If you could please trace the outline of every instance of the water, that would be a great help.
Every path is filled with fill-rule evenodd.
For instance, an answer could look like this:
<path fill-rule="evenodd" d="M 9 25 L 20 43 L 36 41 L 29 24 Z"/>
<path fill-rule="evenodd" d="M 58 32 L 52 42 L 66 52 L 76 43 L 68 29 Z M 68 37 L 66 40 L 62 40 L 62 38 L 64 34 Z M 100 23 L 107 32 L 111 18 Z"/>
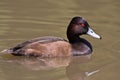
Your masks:
<path fill-rule="evenodd" d="M 120 72 L 120 60 L 119 62 L 120 54 L 120 36 L 120 27 L 119 29 L 120 24 L 119 20 L 120 16 L 120 8 L 119 10 L 120 5 L 119 0 L 88 0 L 90 1 L 82 0 L 51 0 L 53 1 L 47 0 L 1 0 L 0 3 L 0 51 L 7 48 L 11 47 L 23 41 L 37 37 L 42 36 L 57 36 L 62 37 L 66 39 L 66 28 L 72 17 L 77 16 L 81 16 L 85 18 L 89 23 L 93 29 L 103 37 L 103 39 L 101 40 L 94 39 L 88 36 L 82 36 L 85 38 L 90 41 L 93 46 L 94 51 L 92 55 L 70 58 L 60 58 L 46 59 L 21 57 L 17 57 L 7 54 L 0 54 L 0 80 L 114 80 L 112 79 L 119 80 L 120 78 L 119 74 Z"/>

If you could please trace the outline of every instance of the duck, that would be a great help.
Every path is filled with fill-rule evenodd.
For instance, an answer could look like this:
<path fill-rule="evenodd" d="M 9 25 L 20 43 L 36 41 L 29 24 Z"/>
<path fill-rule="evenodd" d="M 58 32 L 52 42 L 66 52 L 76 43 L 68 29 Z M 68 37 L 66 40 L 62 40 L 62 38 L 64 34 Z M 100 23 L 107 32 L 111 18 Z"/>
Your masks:
<path fill-rule="evenodd" d="M 67 29 L 66 33 L 67 35 L 68 40 L 65 39 L 60 37 L 48 36 L 40 37 L 25 41 L 19 44 L 18 44 L 14 47 L 7 49 L 6 49 L 1 52 L 9 53 L 16 56 L 26 56 L 43 57 L 57 57 L 74 56 L 78 56 L 91 54 L 93 51 L 92 46 L 86 39 L 82 38 L 81 39 L 81 35 L 87 34 L 88 35 L 92 36 L 94 38 L 101 39 L 101 36 L 94 32 L 86 20 L 82 17 L 76 16 L 77 17 L 73 17 L 68 26 Z"/>

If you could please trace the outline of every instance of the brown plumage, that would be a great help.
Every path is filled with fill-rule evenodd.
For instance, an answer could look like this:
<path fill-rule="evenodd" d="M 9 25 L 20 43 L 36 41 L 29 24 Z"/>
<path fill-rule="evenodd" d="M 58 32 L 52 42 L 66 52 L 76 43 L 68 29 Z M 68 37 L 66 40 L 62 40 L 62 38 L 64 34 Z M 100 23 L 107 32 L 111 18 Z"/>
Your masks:
<path fill-rule="evenodd" d="M 10 53 L 17 56 L 31 56 L 48 57 L 54 57 L 69 56 L 73 55 L 74 56 L 86 55 L 91 53 L 92 51 L 92 47 L 90 43 L 86 40 L 80 37 L 80 35 L 85 34 L 87 34 L 99 39 L 101 39 L 101 37 L 95 33 L 93 31 L 90 27 L 86 20 L 84 18 L 80 17 L 74 17 L 71 21 L 69 25 L 68 24 L 67 33 L 67 37 L 69 41 L 66 40 L 62 38 L 49 36 L 36 38 L 31 40 L 26 41 L 15 46 L 15 47 L 2 51 L 5 52 Z"/>

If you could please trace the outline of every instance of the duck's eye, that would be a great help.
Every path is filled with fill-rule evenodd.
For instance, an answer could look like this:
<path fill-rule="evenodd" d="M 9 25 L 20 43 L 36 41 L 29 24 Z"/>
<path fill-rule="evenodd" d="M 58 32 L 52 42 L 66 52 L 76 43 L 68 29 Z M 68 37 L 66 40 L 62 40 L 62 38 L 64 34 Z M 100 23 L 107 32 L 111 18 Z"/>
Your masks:
<path fill-rule="evenodd" d="M 85 24 L 83 23 L 79 24 L 83 27 L 85 27 Z"/>

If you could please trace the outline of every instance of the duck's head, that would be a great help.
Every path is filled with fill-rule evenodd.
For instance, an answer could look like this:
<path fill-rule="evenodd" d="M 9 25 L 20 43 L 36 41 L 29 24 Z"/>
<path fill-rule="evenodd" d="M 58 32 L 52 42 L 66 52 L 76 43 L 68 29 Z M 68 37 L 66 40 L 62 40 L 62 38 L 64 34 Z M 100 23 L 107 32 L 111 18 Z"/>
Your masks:
<path fill-rule="evenodd" d="M 84 18 L 80 17 L 74 17 L 71 21 L 68 27 L 67 31 L 67 35 L 68 39 L 72 41 L 73 40 L 77 40 L 78 39 L 80 35 L 85 34 L 87 34 L 95 38 L 100 39 L 101 39 L 101 36 L 100 36 L 93 31 L 90 27 L 90 26 L 86 20 Z"/>

